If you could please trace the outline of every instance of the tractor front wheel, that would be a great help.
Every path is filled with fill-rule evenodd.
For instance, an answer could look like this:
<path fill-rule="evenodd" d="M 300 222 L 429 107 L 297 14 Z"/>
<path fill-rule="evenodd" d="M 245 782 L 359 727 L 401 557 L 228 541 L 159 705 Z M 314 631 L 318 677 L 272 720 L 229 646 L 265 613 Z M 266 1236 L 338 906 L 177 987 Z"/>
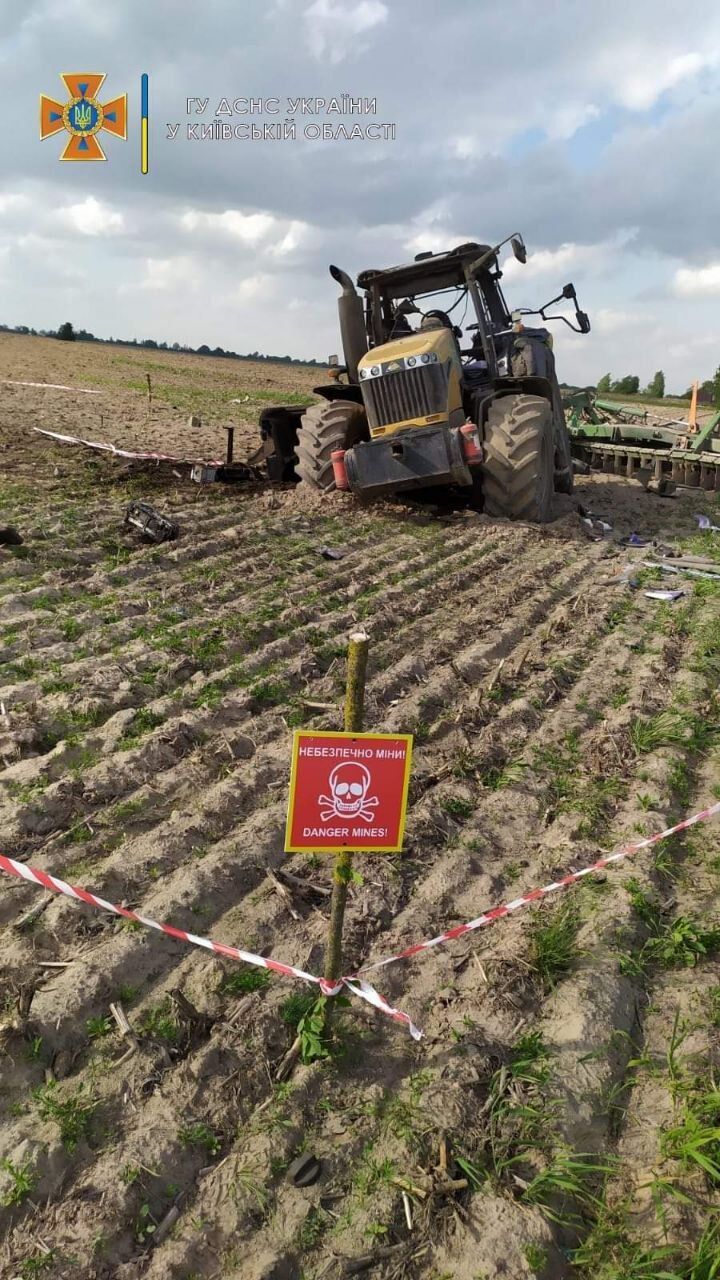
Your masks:
<path fill-rule="evenodd" d="M 490 405 L 484 429 L 482 475 L 484 510 L 491 515 L 542 523 L 549 520 L 554 489 L 554 448 L 552 408 L 545 398 L 524 394 L 501 396 Z"/>
<path fill-rule="evenodd" d="M 362 406 L 351 400 L 322 401 L 311 406 L 302 417 L 298 434 L 297 453 L 297 472 L 303 482 L 322 491 L 329 491 L 335 487 L 331 457 L 332 451 L 350 448 L 359 441 L 368 438 L 367 420 Z"/>

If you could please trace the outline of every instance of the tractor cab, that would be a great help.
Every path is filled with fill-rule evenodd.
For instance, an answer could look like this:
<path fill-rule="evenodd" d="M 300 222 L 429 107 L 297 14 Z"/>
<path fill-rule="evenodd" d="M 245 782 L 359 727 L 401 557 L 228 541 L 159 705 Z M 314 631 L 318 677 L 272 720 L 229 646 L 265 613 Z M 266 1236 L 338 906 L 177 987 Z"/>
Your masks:
<path fill-rule="evenodd" d="M 572 475 L 569 445 L 555 369 L 551 335 L 546 328 L 526 328 L 523 317 L 559 318 L 576 331 L 589 332 L 588 317 L 578 309 L 572 284 L 541 309 L 510 312 L 500 286 L 499 250 L 508 240 L 518 261 L 526 261 L 525 244 L 517 234 L 493 247 L 472 241 L 440 254 L 424 253 L 407 265 L 361 271 L 355 284 L 346 272 L 332 265 L 329 271 L 341 288 L 338 306 L 344 361 L 331 366 L 331 384 L 315 388 L 322 401 L 301 415 L 282 409 L 266 411 L 260 426 L 270 459 L 277 455 L 278 431 L 287 431 L 280 453 L 284 478 L 289 470 L 315 488 L 346 487 L 359 494 L 374 495 L 448 484 L 466 489 L 471 502 L 495 513 L 547 520 L 553 490 L 571 491 Z M 565 298 L 575 303 L 575 324 L 565 315 L 547 317 L 547 308 Z M 535 447 L 533 466 L 528 469 L 528 431 Z M 294 452 L 289 468 L 288 447 Z"/>

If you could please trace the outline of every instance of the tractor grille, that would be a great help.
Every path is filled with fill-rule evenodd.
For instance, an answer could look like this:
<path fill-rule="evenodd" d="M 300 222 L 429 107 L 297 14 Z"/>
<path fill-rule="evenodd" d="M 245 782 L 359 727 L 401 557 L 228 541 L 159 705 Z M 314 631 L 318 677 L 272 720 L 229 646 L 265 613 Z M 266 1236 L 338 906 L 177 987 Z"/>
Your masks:
<path fill-rule="evenodd" d="M 447 412 L 447 371 L 444 365 L 436 363 L 397 371 L 369 379 L 362 383 L 362 391 L 371 431 L 395 423 Z"/>

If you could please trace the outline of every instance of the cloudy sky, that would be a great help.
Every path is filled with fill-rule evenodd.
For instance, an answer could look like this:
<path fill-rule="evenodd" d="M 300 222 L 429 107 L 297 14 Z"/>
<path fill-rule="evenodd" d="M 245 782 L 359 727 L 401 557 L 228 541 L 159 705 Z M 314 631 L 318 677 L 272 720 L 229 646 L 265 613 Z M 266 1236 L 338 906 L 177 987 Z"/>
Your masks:
<path fill-rule="evenodd" d="M 0 76 L 4 105 L 0 153 L 0 320 L 50 329 L 67 319 L 96 333 L 321 357 L 338 348 L 330 261 L 352 271 L 391 264 L 470 239 L 493 242 L 519 227 L 530 249 L 526 267 L 509 260 L 503 286 L 512 305 L 538 305 L 572 279 L 594 326 L 590 337 L 577 337 L 556 325 L 560 377 L 580 383 L 634 371 L 645 381 L 661 366 L 672 390 L 711 375 L 720 362 L 720 6 L 699 0 L 549 0 L 513 0 L 236 0 L 115 0 L 83 6 L 76 0 L 4 0 L 0 14 Z M 278 97 L 281 115 L 220 117 L 233 125 L 284 121 L 288 98 L 344 95 L 377 98 L 377 116 L 357 117 L 348 124 L 395 123 L 395 140 L 315 141 L 301 138 L 305 124 L 341 123 L 338 115 L 296 116 L 298 140 L 188 140 L 186 97 L 208 98 L 208 109 L 193 122 L 211 122 L 222 99 Z M 62 71 L 106 72 L 101 100 L 129 93 L 129 140 L 101 135 L 107 164 L 59 163 L 66 135 L 38 140 L 38 94 L 63 99 Z M 151 172 L 139 171 L 139 77 L 151 77 Z M 166 138 L 167 124 L 181 125 L 174 142 Z"/>

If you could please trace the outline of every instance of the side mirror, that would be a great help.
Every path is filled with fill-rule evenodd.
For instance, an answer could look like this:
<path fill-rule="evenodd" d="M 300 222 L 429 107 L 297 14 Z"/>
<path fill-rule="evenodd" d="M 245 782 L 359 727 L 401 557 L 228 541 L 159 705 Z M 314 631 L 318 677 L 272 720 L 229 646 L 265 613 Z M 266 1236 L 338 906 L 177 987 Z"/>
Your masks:
<path fill-rule="evenodd" d="M 574 299 L 576 295 L 576 291 L 574 285 L 571 283 L 567 283 L 563 288 L 561 297 L 568 299 Z"/>
<path fill-rule="evenodd" d="M 576 313 L 576 317 L 581 333 L 586 334 L 591 331 L 591 324 L 587 313 L 577 310 Z"/>
<path fill-rule="evenodd" d="M 520 237 L 511 237 L 511 246 L 514 256 L 521 264 L 525 264 L 527 260 L 527 252 L 525 244 Z"/>

